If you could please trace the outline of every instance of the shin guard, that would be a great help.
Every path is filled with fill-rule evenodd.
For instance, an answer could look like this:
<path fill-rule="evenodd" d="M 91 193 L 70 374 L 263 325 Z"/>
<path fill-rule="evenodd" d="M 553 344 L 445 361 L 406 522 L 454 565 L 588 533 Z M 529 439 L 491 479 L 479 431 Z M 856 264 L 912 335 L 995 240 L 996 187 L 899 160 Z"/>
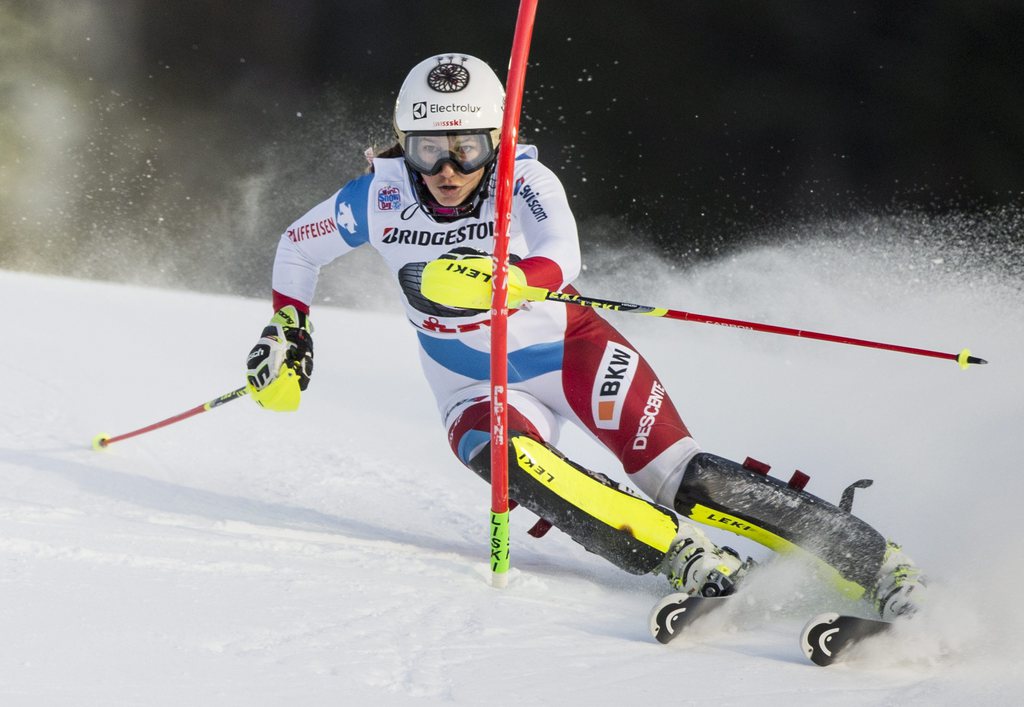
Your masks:
<path fill-rule="evenodd" d="M 678 518 L 671 511 L 638 497 L 606 477 L 577 466 L 548 445 L 521 434 L 513 434 L 509 441 L 509 485 L 510 497 L 568 535 L 587 550 L 634 574 L 646 574 L 656 570 L 678 532 Z M 490 445 L 470 459 L 469 467 L 486 480 L 490 479 Z"/>
<path fill-rule="evenodd" d="M 753 540 L 779 553 L 803 552 L 818 560 L 826 573 L 843 593 L 852 598 L 860 598 L 875 585 L 886 547 L 886 540 L 870 525 L 846 511 L 803 490 L 760 472 L 711 454 L 700 453 L 686 467 L 674 504 L 679 513 L 697 522 L 724 529 Z"/>

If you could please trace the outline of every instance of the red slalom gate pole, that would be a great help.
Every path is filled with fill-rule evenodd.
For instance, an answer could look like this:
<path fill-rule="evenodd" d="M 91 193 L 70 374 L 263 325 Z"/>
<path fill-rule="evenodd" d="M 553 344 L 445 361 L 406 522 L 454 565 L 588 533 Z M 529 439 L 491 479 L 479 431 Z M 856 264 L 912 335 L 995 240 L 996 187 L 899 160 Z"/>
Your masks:
<path fill-rule="evenodd" d="M 492 261 L 491 346 L 490 370 L 491 388 L 491 483 L 490 544 L 491 580 L 493 586 L 500 588 L 507 586 L 510 565 L 509 545 L 508 438 L 507 380 L 508 376 L 507 355 L 508 281 L 509 234 L 515 158 L 526 68 L 538 0 L 521 0 L 516 25 L 508 74 L 497 167 L 495 233 Z"/>
<path fill-rule="evenodd" d="M 212 400 L 173 416 L 145 427 L 115 436 L 102 433 L 94 437 L 92 445 L 95 450 L 103 449 L 114 443 L 134 437 L 178 422 L 207 411 L 248 394 L 248 388 L 244 386 Z"/>

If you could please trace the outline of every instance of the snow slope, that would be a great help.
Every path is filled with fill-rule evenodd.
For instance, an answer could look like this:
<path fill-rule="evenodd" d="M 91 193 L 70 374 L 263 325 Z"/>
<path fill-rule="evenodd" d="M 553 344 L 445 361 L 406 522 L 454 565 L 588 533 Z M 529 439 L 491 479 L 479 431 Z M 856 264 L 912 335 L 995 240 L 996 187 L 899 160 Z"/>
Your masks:
<path fill-rule="evenodd" d="M 882 256 L 821 244 L 753 250 L 692 275 L 641 262 L 618 278 L 587 275 L 579 288 L 590 294 L 942 350 L 970 347 L 992 364 L 961 372 L 950 362 L 627 315 L 611 315 L 653 362 L 699 441 L 710 451 L 740 459 L 749 454 L 772 463 L 781 476 L 798 467 L 812 475 L 810 491 L 834 500 L 848 482 L 867 476 L 877 483 L 859 494 L 855 512 L 901 541 L 933 577 L 932 605 L 899 642 L 882 638 L 852 663 L 823 670 L 804 662 L 796 638 L 806 617 L 839 601 L 812 587 L 794 566 L 771 565 L 751 584 L 749 598 L 676 645 L 660 647 L 646 633 L 648 607 L 667 589 L 662 578 L 627 576 L 554 531 L 540 541 L 526 536 L 530 514 L 513 512 L 512 583 L 502 592 L 487 585 L 487 487 L 453 461 L 417 364 L 413 333 L 394 309 L 373 312 L 316 307 L 317 370 L 299 413 L 269 414 L 245 399 L 97 453 L 88 444 L 97 432 L 121 433 L 180 412 L 240 385 L 242 360 L 270 313 L 264 301 L 0 272 L 0 292 L 8 311 L 0 431 L 0 699 L 3 705 L 706 704 L 727 705 L 1018 704 L 1024 683 L 1016 667 L 1024 657 L 1018 510 L 1024 486 L 1018 465 L 1024 406 L 1024 302 L 1019 285 L 982 272 L 949 272 L 893 251 Z M 562 448 L 580 461 L 616 476 L 610 458 L 579 434 L 568 430 Z M 763 560 L 761 548 L 732 543 Z"/>

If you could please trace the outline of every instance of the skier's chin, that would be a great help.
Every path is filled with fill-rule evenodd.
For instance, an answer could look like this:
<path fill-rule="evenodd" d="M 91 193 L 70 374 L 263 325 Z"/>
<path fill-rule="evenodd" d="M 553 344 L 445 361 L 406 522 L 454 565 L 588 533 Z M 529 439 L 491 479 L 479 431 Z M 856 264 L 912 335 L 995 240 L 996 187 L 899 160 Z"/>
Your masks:
<path fill-rule="evenodd" d="M 465 201 L 467 189 L 463 186 L 454 186 L 447 185 L 434 188 L 431 191 L 436 201 L 443 206 L 450 207 L 455 207 L 460 205 Z"/>

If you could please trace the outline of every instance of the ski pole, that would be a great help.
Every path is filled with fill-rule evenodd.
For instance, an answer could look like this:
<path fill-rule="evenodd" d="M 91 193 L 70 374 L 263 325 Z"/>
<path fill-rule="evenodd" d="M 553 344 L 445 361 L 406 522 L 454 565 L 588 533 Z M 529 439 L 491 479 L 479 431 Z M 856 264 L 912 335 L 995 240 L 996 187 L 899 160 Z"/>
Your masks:
<path fill-rule="evenodd" d="M 597 309 L 617 311 L 737 328 L 769 333 L 872 348 L 956 361 L 963 370 L 971 364 L 987 364 L 986 360 L 971 355 L 969 349 L 964 349 L 958 353 L 948 353 L 816 332 L 734 319 L 724 318 L 669 309 L 587 297 L 576 293 L 554 292 L 535 287 L 525 287 L 526 298 L 532 301 L 557 301 Z"/>
<path fill-rule="evenodd" d="M 131 438 L 175 423 L 207 411 L 248 394 L 248 388 L 244 386 L 219 397 L 171 417 L 136 430 L 114 436 L 102 433 L 93 438 L 92 447 L 97 450 L 103 449 L 116 442 Z"/>

